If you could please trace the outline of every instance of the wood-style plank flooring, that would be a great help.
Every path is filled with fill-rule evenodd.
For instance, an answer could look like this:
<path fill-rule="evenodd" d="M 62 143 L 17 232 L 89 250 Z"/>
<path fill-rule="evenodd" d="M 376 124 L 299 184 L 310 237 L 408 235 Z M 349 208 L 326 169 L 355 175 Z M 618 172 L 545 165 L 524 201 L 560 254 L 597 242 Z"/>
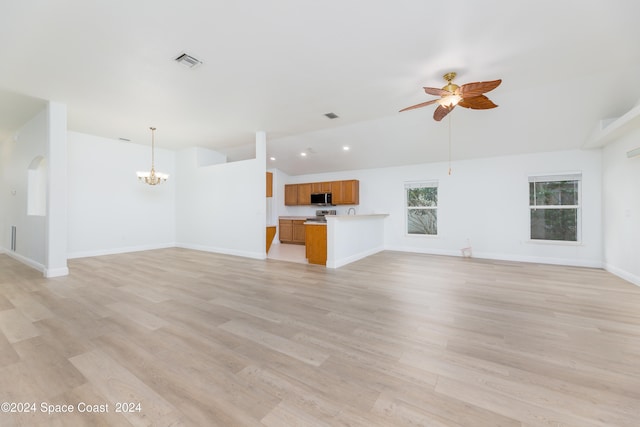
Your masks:
<path fill-rule="evenodd" d="M 640 420 L 640 288 L 600 270 L 387 252 L 378 254 L 336 270 L 273 260 L 260 261 L 180 249 L 162 250 L 70 260 L 70 276 L 49 280 L 5 255 L 0 255 L 0 402 L 35 403 L 35 413 L 0 413 L 1 426 L 394 426 L 547 427 L 639 426 Z M 116 403 L 140 404 L 130 412 L 116 412 Z M 71 404 L 73 413 L 43 413 L 42 408 L 61 410 Z M 108 408 L 109 412 L 78 412 L 88 406 L 97 410 Z"/>

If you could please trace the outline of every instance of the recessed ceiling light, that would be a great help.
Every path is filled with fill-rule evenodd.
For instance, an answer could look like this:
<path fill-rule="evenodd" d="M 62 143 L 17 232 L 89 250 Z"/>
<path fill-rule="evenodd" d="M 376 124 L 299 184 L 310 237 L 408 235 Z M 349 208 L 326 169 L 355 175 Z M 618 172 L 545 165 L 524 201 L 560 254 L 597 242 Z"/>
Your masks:
<path fill-rule="evenodd" d="M 330 119 L 335 119 L 339 117 L 339 116 L 332 112 L 328 113 L 326 113 L 325 116 Z"/>
<path fill-rule="evenodd" d="M 304 157 L 308 155 L 307 154 L 306 152 L 301 152 L 300 155 Z"/>
<path fill-rule="evenodd" d="M 343 146 L 343 150 L 345 151 L 349 151 L 350 149 L 350 147 L 348 146 Z"/>
<path fill-rule="evenodd" d="M 272 161 L 275 161 L 276 159 L 276 158 L 272 156 L 271 158 L 270 156 L 270 160 Z"/>

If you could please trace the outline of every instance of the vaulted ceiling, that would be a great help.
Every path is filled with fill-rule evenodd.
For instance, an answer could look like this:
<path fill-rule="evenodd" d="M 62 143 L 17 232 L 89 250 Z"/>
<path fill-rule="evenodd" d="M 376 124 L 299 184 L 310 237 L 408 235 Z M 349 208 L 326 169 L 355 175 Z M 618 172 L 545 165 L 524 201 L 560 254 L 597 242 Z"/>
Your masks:
<path fill-rule="evenodd" d="M 226 152 L 231 159 L 250 156 L 256 130 L 267 131 L 269 155 L 277 158 L 268 165 L 295 174 L 446 160 L 450 140 L 454 159 L 581 147 L 600 119 L 622 115 L 640 99 L 640 24 L 640 3 L 635 0 L 557 1 L 462 0 L 455 2 L 364 0 L 243 0 L 234 2 L 214 0 L 88 2 L 77 0 L 25 0 L 3 3 L 0 19 L 0 138 L 6 138 L 47 100 L 66 103 L 70 130 L 149 145 L 149 126 L 157 126 L 156 145 L 174 150 L 195 145 Z M 422 86 L 444 86 L 443 73 L 457 71 L 457 84 L 502 78 L 504 83 L 490 94 L 500 108 L 485 111 L 455 110 L 450 121 L 433 122 L 431 107 L 400 113 L 400 109 L 432 98 L 423 92 Z M 173 61 L 183 51 L 204 62 L 191 70 Z M 323 114 L 331 112 L 340 117 L 331 121 Z"/>

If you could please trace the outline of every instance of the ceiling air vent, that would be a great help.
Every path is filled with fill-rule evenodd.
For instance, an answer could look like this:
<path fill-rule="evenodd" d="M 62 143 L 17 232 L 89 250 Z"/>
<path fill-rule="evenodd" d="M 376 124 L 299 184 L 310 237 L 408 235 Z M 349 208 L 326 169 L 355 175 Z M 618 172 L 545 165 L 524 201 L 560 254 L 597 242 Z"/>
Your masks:
<path fill-rule="evenodd" d="M 324 115 L 330 119 L 334 119 L 338 118 L 338 115 L 334 114 L 336 113 L 331 112 L 329 113 L 327 113 Z"/>
<path fill-rule="evenodd" d="M 188 68 L 194 68 L 199 65 L 203 62 L 194 57 L 188 54 L 184 53 L 182 53 L 177 58 L 176 56 L 175 61 L 183 65 Z"/>

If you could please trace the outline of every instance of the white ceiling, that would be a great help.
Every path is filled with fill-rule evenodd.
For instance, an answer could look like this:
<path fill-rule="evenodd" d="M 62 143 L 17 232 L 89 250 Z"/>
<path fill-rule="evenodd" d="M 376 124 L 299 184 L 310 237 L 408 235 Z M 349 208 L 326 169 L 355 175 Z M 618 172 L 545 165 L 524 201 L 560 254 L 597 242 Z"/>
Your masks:
<path fill-rule="evenodd" d="M 231 159 L 249 156 L 258 129 L 268 132 L 268 152 L 278 159 L 268 165 L 296 174 L 446 160 L 449 120 L 437 123 L 431 118 L 432 106 L 399 114 L 399 109 L 430 99 L 421 86 L 444 86 L 443 73 L 458 71 L 457 83 L 503 78 L 502 85 L 487 95 L 501 107 L 493 110 L 474 111 L 457 108 L 452 115 L 452 154 L 455 159 L 580 147 L 600 119 L 621 115 L 640 99 L 640 24 L 640 3 L 636 0 L 548 0 L 526 1 L 499 0 L 443 2 L 416 0 L 247 0 L 234 2 L 217 0 L 147 1 L 23 0 L 3 3 L 0 24 L 0 137 L 7 137 L 48 99 L 68 105 L 68 129 L 106 137 L 131 139 L 133 143 L 150 144 L 149 126 L 157 126 L 156 145 L 174 150 L 198 144 L 228 153 Z M 184 51 L 204 61 L 202 66 L 189 70 L 172 60 Z M 340 118 L 331 121 L 323 115 L 334 111 Z M 312 154 L 303 159 L 298 153 L 310 149 Z M 352 146 L 350 152 L 342 152 L 342 145 Z"/>

